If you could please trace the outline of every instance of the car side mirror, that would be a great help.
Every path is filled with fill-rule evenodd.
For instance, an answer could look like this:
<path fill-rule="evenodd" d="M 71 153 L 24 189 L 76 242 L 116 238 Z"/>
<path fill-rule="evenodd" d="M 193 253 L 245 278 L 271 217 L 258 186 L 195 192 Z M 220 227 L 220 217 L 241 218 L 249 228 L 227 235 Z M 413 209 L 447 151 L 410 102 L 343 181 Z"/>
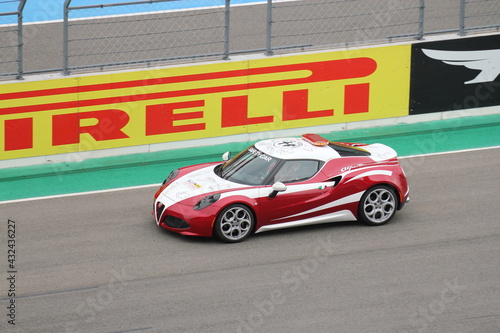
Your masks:
<path fill-rule="evenodd" d="M 228 151 L 226 152 L 222 155 L 223 162 L 224 161 L 228 161 L 230 158 L 230 152 Z"/>
<path fill-rule="evenodd" d="M 278 193 L 286 191 L 287 187 L 283 183 L 279 182 L 277 182 L 273 184 L 272 189 L 273 191 L 267 196 L 271 199 L 275 198 Z"/>

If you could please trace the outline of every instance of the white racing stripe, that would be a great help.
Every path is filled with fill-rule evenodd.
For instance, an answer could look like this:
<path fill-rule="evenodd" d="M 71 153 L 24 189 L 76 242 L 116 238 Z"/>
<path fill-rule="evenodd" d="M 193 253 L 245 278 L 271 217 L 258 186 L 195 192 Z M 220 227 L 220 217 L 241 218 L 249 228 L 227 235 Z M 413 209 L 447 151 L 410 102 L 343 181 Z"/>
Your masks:
<path fill-rule="evenodd" d="M 368 171 L 358 175 L 352 178 L 345 182 L 347 183 L 360 178 L 376 175 L 383 175 L 392 176 L 392 171 L 384 170 L 371 170 L 373 171 Z"/>
<path fill-rule="evenodd" d="M 326 223 L 339 222 L 354 221 L 356 220 L 353 214 L 348 210 L 340 211 L 312 218 L 282 223 L 267 225 L 260 227 L 255 233 L 263 232 L 273 230 L 285 228 L 302 226 Z"/>

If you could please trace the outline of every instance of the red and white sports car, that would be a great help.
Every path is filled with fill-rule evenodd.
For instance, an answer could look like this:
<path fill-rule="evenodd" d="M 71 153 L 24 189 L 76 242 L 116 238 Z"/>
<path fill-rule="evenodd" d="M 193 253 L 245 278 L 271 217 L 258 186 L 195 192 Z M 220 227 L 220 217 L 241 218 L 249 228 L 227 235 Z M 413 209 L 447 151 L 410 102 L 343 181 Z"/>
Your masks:
<path fill-rule="evenodd" d="M 228 160 L 228 153 L 223 155 L 224 162 L 207 163 L 180 168 L 170 174 L 155 195 L 153 214 L 157 224 L 161 227 L 184 235 L 207 236 L 215 235 L 224 242 L 237 242 L 247 238 L 250 234 L 283 228 L 330 222 L 358 220 L 370 225 L 381 225 L 389 221 L 394 215 L 409 199 L 409 189 L 404 172 L 398 162 L 396 152 L 387 145 L 332 142 L 315 134 L 306 134 L 299 138 L 279 138 L 260 141 Z"/>

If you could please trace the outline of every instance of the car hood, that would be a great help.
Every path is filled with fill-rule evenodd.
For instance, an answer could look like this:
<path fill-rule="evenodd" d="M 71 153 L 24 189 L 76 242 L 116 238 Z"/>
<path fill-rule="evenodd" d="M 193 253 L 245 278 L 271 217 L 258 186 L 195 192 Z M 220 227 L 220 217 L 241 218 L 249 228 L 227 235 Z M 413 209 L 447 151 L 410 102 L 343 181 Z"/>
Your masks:
<path fill-rule="evenodd" d="M 178 202 L 190 198 L 205 194 L 216 192 L 222 192 L 233 189 L 242 188 L 247 188 L 248 185 L 239 184 L 225 180 L 216 175 L 214 171 L 215 165 L 211 165 L 194 171 L 180 177 L 167 186 L 160 195 L 166 197 L 174 202 Z"/>

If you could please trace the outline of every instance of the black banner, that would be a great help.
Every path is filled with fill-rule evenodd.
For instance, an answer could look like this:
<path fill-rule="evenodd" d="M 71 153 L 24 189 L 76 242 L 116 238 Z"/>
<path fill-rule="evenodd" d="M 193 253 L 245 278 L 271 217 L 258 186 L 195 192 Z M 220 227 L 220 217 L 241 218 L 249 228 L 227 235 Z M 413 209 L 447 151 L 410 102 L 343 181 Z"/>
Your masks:
<path fill-rule="evenodd" d="M 458 38 L 451 40 L 417 43 L 412 46 L 411 74 L 410 89 L 410 114 L 418 114 L 492 106 L 500 104 L 500 34 L 490 36 Z"/>

